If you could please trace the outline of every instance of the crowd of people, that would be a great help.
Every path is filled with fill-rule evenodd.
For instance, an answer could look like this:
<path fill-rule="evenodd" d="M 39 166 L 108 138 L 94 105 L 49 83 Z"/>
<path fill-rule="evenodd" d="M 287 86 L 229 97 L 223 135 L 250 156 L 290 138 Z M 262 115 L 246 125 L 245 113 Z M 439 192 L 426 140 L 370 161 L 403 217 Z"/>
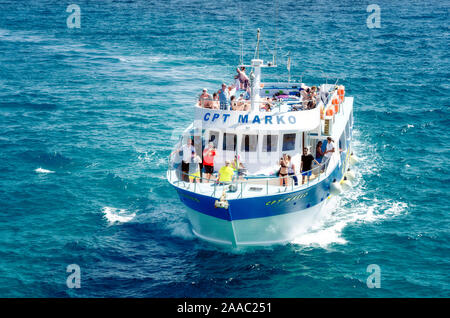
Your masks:
<path fill-rule="evenodd" d="M 234 78 L 234 83 L 227 85 L 226 83 L 222 83 L 221 88 L 211 96 L 206 88 L 203 89 L 202 93 L 199 97 L 199 106 L 211 109 L 248 111 L 250 108 L 250 90 L 249 79 L 246 74 L 246 70 L 243 66 L 237 69 L 237 74 Z M 238 98 L 234 95 L 230 95 L 233 88 L 236 92 L 241 92 Z"/>
<path fill-rule="evenodd" d="M 325 151 L 322 150 L 323 141 L 318 141 L 316 148 L 316 153 L 315 158 L 309 151 L 307 147 L 303 148 L 303 153 L 301 157 L 300 166 L 300 173 L 302 177 L 302 184 L 304 184 L 306 179 L 309 181 L 312 174 L 312 164 L 320 165 L 322 162 L 326 163 L 335 151 L 334 141 L 331 137 L 327 137 L 327 145 Z M 289 180 L 290 178 L 296 187 L 298 184 L 298 180 L 294 163 L 293 163 L 290 155 L 285 154 L 280 158 L 278 174 L 280 182 L 280 186 L 288 186 Z M 324 166 L 323 165 L 320 172 L 324 170 Z"/>
<path fill-rule="evenodd" d="M 212 97 L 206 88 L 203 89 L 198 101 L 198 105 L 204 108 L 222 110 L 249 111 L 251 106 L 250 99 L 250 88 L 249 79 L 246 73 L 245 67 L 237 67 L 237 74 L 234 78 L 234 81 L 230 86 L 223 82 L 219 91 L 213 92 Z M 310 87 L 301 87 L 296 95 L 301 98 L 301 104 L 292 108 L 295 110 L 304 109 L 312 109 L 316 107 L 318 99 L 318 90 L 316 86 Z M 274 104 L 280 97 L 280 93 L 278 92 L 271 97 L 264 97 L 259 103 L 259 107 L 260 111 L 272 111 Z M 232 94 L 233 89 L 235 89 L 235 95 Z"/>
<path fill-rule="evenodd" d="M 181 166 L 181 177 L 182 181 L 193 183 L 194 182 L 201 182 L 208 183 L 212 181 L 222 184 L 228 184 L 237 178 L 241 178 L 245 176 L 246 169 L 240 159 L 240 156 L 236 154 L 233 161 L 226 160 L 224 165 L 218 171 L 217 179 L 214 176 L 214 158 L 218 154 L 213 142 L 209 142 L 203 151 L 202 158 L 197 154 L 191 138 L 188 138 L 186 143 L 172 153 L 178 152 L 182 159 Z M 334 140 L 328 136 L 326 148 L 323 152 L 322 147 L 322 141 L 318 141 L 316 148 L 316 153 L 315 157 L 309 152 L 308 148 L 304 147 L 300 162 L 300 173 L 302 177 L 302 184 L 304 184 L 306 179 L 309 181 L 312 174 L 312 163 L 319 165 L 329 159 L 335 151 Z M 278 163 L 279 169 L 277 174 L 280 182 L 280 186 L 288 186 L 290 178 L 296 187 L 299 184 L 296 172 L 296 168 L 291 156 L 287 154 L 283 154 Z M 321 169 L 323 172 L 324 166 Z"/>

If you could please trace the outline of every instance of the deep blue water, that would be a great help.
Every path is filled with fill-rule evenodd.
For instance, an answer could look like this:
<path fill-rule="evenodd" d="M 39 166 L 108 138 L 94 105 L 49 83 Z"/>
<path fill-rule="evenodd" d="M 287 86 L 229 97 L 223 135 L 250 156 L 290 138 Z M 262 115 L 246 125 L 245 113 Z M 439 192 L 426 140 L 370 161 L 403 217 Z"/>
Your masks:
<path fill-rule="evenodd" d="M 273 1 L 43 1 L 0 1 L 0 297 L 245 297 L 450 297 L 449 165 L 449 17 L 450 1 L 280 1 L 278 27 Z M 164 177 L 168 156 L 179 132 L 193 120 L 192 102 L 203 86 L 215 90 L 222 80 L 230 81 L 239 62 L 240 24 L 244 34 L 246 62 L 253 56 L 256 27 L 262 28 L 265 49 L 272 49 L 278 30 L 279 62 L 278 74 L 286 80 L 286 53 L 291 52 L 294 79 L 307 70 L 303 78 L 307 84 L 320 84 L 325 76 L 340 76 L 348 94 L 355 97 L 355 152 L 362 159 L 358 167 L 355 187 L 341 196 L 329 220 L 290 244 L 268 248 L 234 250 L 212 246 L 193 237 L 182 205 Z M 81 269 L 81 289 L 66 288 L 66 266 L 77 263 Z M 66 7 L 73 2 L 81 7 L 81 29 L 68 29 Z M 381 269 L 381 289 L 369 289 L 366 284 L 368 264 L 378 264 Z M 368 29 L 366 7 L 375 2 L 381 7 L 381 28 Z"/>

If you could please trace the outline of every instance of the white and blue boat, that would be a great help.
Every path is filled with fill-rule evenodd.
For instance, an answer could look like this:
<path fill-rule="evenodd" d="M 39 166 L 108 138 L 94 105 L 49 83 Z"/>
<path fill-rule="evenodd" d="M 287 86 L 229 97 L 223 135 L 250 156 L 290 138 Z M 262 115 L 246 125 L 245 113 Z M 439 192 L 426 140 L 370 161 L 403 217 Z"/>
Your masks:
<path fill-rule="evenodd" d="M 354 175 L 350 168 L 352 160 L 353 97 L 345 96 L 345 86 L 327 83 L 319 85 L 315 105 L 307 107 L 303 95 L 299 92 L 307 86 L 300 82 L 262 82 L 261 77 L 262 68 L 275 67 L 274 61 L 265 64 L 257 55 L 246 68 L 250 69 L 249 110 L 243 111 L 205 108 L 198 104 L 194 105 L 196 119 L 183 133 L 170 158 L 167 178 L 178 194 L 181 201 L 189 208 L 187 214 L 194 234 L 200 238 L 215 243 L 236 246 L 267 245 L 287 243 L 308 230 L 327 215 L 325 211 L 333 208 L 331 198 L 342 190 L 342 183 L 349 184 Z M 204 146 L 211 142 L 215 145 L 214 169 L 215 175 L 226 161 L 231 161 L 238 155 L 246 170 L 244 175 L 236 175 L 230 183 L 224 184 L 200 178 L 201 182 L 190 182 L 183 178 L 181 168 L 182 154 L 178 151 L 188 138 L 192 139 L 196 153 L 201 157 Z M 310 175 L 302 185 L 302 176 L 299 170 L 302 151 L 306 147 L 315 157 L 317 142 L 322 141 L 324 150 L 327 144 L 327 137 L 332 137 L 336 150 L 318 165 L 314 165 L 306 174 Z M 287 184 L 280 185 L 279 161 L 283 154 L 290 155 L 296 168 L 297 185 L 290 175 Z M 261 103 L 266 103 L 266 98 L 276 99 L 270 112 L 260 108 Z M 241 95 L 233 89 L 230 94 Z"/>

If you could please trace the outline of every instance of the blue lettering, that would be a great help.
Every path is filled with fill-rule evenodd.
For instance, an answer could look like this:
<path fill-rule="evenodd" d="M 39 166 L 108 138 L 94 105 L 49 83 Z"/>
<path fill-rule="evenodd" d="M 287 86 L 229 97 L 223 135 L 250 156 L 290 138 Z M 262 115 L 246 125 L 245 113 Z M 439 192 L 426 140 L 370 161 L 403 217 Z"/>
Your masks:
<path fill-rule="evenodd" d="M 253 124 L 257 122 L 259 125 L 260 123 L 260 119 L 258 115 L 255 115 L 255 116 L 252 123 Z"/>
<path fill-rule="evenodd" d="M 210 113 L 206 113 L 204 116 L 204 121 L 208 121 L 210 116 Z"/>
<path fill-rule="evenodd" d="M 265 116 L 265 124 L 269 124 L 268 123 L 272 124 L 272 116 Z"/>
<path fill-rule="evenodd" d="M 228 118 L 230 115 L 231 114 L 223 114 L 224 120 L 224 124 Z"/>
<path fill-rule="evenodd" d="M 291 115 L 292 116 L 289 116 L 288 120 L 290 124 L 295 124 L 296 122 L 296 117 Z"/>
<path fill-rule="evenodd" d="M 277 116 L 277 124 L 281 124 L 279 123 L 285 124 L 284 119 L 283 121 L 283 116 Z"/>
<path fill-rule="evenodd" d="M 215 113 L 217 114 L 214 114 L 212 120 L 211 119 L 212 122 L 216 120 L 218 117 L 219 119 L 219 114 Z"/>
<path fill-rule="evenodd" d="M 248 123 L 248 114 L 244 115 L 239 115 L 239 117 L 238 122 L 241 123 Z"/>

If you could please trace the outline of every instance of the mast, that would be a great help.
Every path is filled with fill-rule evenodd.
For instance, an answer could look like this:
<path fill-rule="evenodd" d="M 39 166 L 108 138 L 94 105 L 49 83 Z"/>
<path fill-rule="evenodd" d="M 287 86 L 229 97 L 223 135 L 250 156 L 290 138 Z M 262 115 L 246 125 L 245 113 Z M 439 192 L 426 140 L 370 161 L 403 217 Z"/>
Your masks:
<path fill-rule="evenodd" d="M 260 35 L 260 30 L 258 27 L 257 32 L 257 42 L 256 51 L 255 58 L 258 59 L 259 59 L 259 51 Z"/>
<path fill-rule="evenodd" d="M 290 77 L 291 61 L 290 52 L 289 50 L 288 55 L 287 67 L 288 73 L 288 83 L 290 83 Z"/>

